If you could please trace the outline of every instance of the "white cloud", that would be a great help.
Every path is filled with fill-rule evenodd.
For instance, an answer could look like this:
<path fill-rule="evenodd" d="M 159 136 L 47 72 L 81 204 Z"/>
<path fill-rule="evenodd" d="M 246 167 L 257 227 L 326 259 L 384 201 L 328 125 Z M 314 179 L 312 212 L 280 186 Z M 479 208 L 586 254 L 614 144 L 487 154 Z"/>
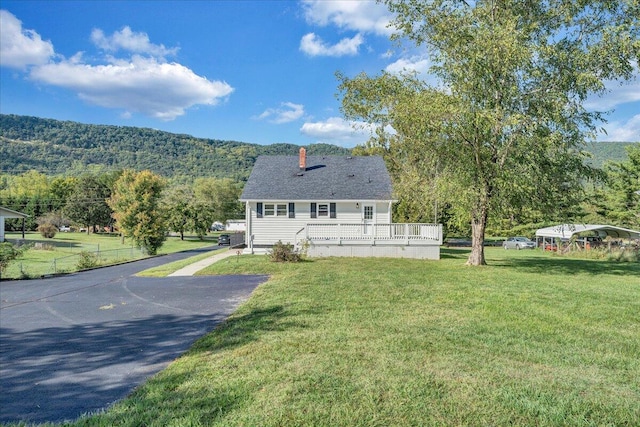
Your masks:
<path fill-rule="evenodd" d="M 598 140 L 603 141 L 640 142 L 640 114 L 637 114 L 625 122 L 615 121 L 606 124 L 607 134 L 599 136 Z"/>
<path fill-rule="evenodd" d="M 324 121 L 304 123 L 300 130 L 302 134 L 317 139 L 317 142 L 329 143 L 343 146 L 352 147 L 358 144 L 362 144 L 368 140 L 373 128 L 373 126 L 363 122 L 346 121 L 339 117 L 332 117 Z"/>
<path fill-rule="evenodd" d="M 158 45 L 151 43 L 147 34 L 142 32 L 133 32 L 129 26 L 125 26 L 121 31 L 116 31 L 110 36 L 105 36 L 104 32 L 100 29 L 94 29 L 91 34 L 91 39 L 95 45 L 108 52 L 116 52 L 119 50 L 123 50 L 139 54 L 147 54 L 156 57 L 163 57 L 176 54 L 179 48 L 166 48 L 163 44 Z"/>
<path fill-rule="evenodd" d="M 54 49 L 51 41 L 43 41 L 40 35 L 36 32 L 32 30 L 24 30 L 22 27 L 22 22 L 9 12 L 5 10 L 0 10 L 0 65 L 13 68 L 23 69 L 31 65 L 46 64 L 54 54 Z"/>
<path fill-rule="evenodd" d="M 26 69 L 29 65 L 28 76 L 35 81 L 75 91 L 79 97 L 89 103 L 108 108 L 123 109 L 122 117 L 131 117 L 132 113 L 139 113 L 163 120 L 172 120 L 184 114 L 186 109 L 198 105 L 214 105 L 232 93 L 234 89 L 224 81 L 211 81 L 194 73 L 191 69 L 177 63 L 166 63 L 165 56 L 176 54 L 179 49 L 151 43 L 147 34 L 133 31 L 127 26 L 107 37 L 100 29 L 94 29 L 90 37 L 96 45 L 111 54 L 101 59 L 103 63 L 86 64 L 80 51 L 68 59 L 61 59 L 55 53 L 51 41 L 43 41 L 35 30 L 23 30 L 21 22 L 12 14 L 0 9 L 0 57 L 2 66 Z M 119 58 L 110 55 L 122 50 L 133 53 L 131 57 Z"/>
<path fill-rule="evenodd" d="M 399 74 L 403 72 L 416 72 L 418 75 L 427 76 L 429 72 L 430 62 L 428 59 L 420 56 L 414 56 L 409 58 L 402 58 L 390 64 L 386 67 L 386 71 L 393 74 Z"/>
<path fill-rule="evenodd" d="M 225 82 L 211 81 L 197 75 L 188 68 L 176 63 L 162 63 L 150 58 L 134 57 L 129 60 L 119 60 L 107 65 L 87 65 L 77 60 L 67 60 L 35 67 L 31 71 L 30 77 L 35 80 L 52 85 L 74 90 L 80 98 L 90 103 L 104 107 L 124 109 L 129 113 L 133 112 L 140 113 L 163 120 L 172 120 L 184 114 L 187 108 L 197 105 L 215 105 L 220 99 L 229 95 L 234 89 Z"/>
<path fill-rule="evenodd" d="M 591 96 L 584 104 L 587 109 L 591 110 L 606 111 L 614 108 L 621 104 L 640 101 L 640 74 L 636 73 L 636 79 L 627 83 L 619 84 L 621 83 L 610 81 L 605 83 L 605 86 L 608 92 L 600 96 Z"/>
<path fill-rule="evenodd" d="M 260 120 L 267 119 L 271 122 L 277 124 L 282 124 L 294 121 L 300 118 L 304 115 L 304 106 L 300 104 L 296 104 L 291 102 L 282 102 L 279 108 L 271 108 L 264 111 L 261 115 L 255 118 Z"/>
<path fill-rule="evenodd" d="M 633 69 L 632 73 L 633 77 L 627 81 L 621 81 L 609 80 L 604 82 L 606 92 L 601 95 L 593 95 L 588 98 L 584 104 L 586 109 L 600 111 L 608 111 L 622 104 L 640 101 L 640 69 L 637 62 L 630 63 Z"/>
<path fill-rule="evenodd" d="M 305 17 L 308 23 L 322 26 L 326 26 L 330 24 L 334 25 L 342 29 L 388 36 L 392 31 L 387 27 L 392 17 L 385 5 L 372 1 L 358 1 L 348 0 L 338 1 L 316 0 L 304 0 L 302 4 Z"/>
<path fill-rule="evenodd" d="M 310 56 L 329 56 L 338 57 L 348 55 L 357 55 L 359 47 L 363 42 L 363 38 L 360 33 L 352 38 L 344 38 L 334 45 L 328 45 L 314 33 L 308 33 L 301 39 L 300 50 Z"/>

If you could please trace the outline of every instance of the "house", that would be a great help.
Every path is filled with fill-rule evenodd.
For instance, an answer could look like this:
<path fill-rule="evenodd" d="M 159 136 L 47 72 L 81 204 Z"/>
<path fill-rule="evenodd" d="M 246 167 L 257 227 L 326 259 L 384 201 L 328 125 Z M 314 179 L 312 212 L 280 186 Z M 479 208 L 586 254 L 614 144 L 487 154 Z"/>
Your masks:
<path fill-rule="evenodd" d="M 5 241 L 5 218 L 22 218 L 22 238 L 25 239 L 25 220 L 29 215 L 19 212 L 0 206 L 0 243 Z"/>
<path fill-rule="evenodd" d="M 308 256 L 368 256 L 422 258 L 439 259 L 439 247 L 442 243 L 442 226 L 433 224 L 392 224 L 393 193 L 391 180 L 383 159 L 378 156 L 307 156 L 305 148 L 301 148 L 299 156 L 259 156 L 240 198 L 245 205 L 246 215 L 246 253 L 263 253 L 279 241 L 299 246 L 306 245 Z"/>

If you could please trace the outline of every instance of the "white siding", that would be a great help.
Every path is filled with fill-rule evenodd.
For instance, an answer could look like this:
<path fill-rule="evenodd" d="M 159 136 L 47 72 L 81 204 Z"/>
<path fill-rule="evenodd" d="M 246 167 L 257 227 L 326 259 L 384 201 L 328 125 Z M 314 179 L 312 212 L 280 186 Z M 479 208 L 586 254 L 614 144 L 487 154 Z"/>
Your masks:
<path fill-rule="evenodd" d="M 375 257 L 398 258 L 429 259 L 436 260 L 440 259 L 440 248 L 438 245 L 424 246 L 389 246 L 351 245 L 331 245 L 313 244 L 308 248 L 307 255 L 310 257 Z"/>
<path fill-rule="evenodd" d="M 279 239 L 284 243 L 295 244 L 296 233 L 305 228 L 307 223 L 358 223 L 362 221 L 362 204 L 375 204 L 374 223 L 390 223 L 389 202 L 374 202 L 336 201 L 336 218 L 324 217 L 311 218 L 310 209 L 311 201 L 295 202 L 295 218 L 283 217 L 267 217 L 257 218 L 257 202 L 249 202 L 247 212 L 247 246 L 264 245 L 274 245 Z M 263 215 L 265 203 L 284 203 L 288 205 L 289 201 L 263 201 Z M 333 202 L 320 200 L 312 202 L 320 204 Z M 252 238 L 254 245 L 249 245 Z"/>

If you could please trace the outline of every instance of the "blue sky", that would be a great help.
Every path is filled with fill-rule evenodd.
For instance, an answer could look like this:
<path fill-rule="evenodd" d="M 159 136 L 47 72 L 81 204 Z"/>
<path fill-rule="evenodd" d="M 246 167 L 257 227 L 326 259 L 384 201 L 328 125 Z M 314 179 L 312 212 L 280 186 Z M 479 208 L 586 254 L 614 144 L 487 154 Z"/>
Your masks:
<path fill-rule="evenodd" d="M 388 39 L 390 32 L 386 25 L 391 17 L 385 7 L 370 1 L 335 1 L 321 0 L 299 1 L 67 1 L 3 0 L 0 4 L 0 112 L 99 124 L 147 127 L 200 137 L 262 144 L 289 143 L 304 145 L 321 142 L 350 147 L 367 140 L 368 131 L 353 131 L 353 126 L 342 118 L 337 92 L 337 70 L 351 77 L 361 72 L 376 76 L 383 70 L 398 71 L 404 68 L 426 73 L 428 61 L 415 50 L 396 48 Z M 600 99 L 590 99 L 587 105 L 601 110 L 614 109 L 599 140 L 640 141 L 640 80 L 621 87 L 612 83 L 610 93 Z"/>

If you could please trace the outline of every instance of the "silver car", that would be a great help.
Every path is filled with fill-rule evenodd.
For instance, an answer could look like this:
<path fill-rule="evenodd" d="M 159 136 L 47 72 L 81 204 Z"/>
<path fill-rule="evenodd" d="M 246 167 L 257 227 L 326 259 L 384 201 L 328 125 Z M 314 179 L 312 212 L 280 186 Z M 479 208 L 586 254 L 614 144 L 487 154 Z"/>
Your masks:
<path fill-rule="evenodd" d="M 523 249 L 535 249 L 537 243 L 525 237 L 511 237 L 503 242 L 503 247 L 505 250 L 510 249 L 514 249 L 518 250 Z"/>

